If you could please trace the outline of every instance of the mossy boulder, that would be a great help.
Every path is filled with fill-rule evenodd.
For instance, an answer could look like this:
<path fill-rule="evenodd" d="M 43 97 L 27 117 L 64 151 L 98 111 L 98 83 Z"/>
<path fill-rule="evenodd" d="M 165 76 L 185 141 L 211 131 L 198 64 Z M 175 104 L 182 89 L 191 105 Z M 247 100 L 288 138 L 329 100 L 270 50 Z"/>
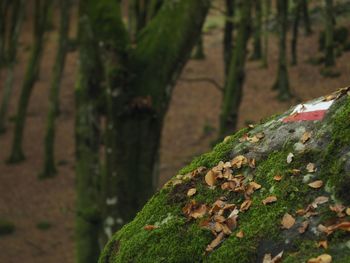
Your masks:
<path fill-rule="evenodd" d="M 350 102 L 349 89 L 345 88 L 331 95 L 310 102 L 315 105 L 322 102 L 329 102 L 330 107 L 324 116 L 317 115 L 322 120 L 306 120 L 296 121 L 299 113 L 295 113 L 295 107 L 283 114 L 275 116 L 254 127 L 246 128 L 227 138 L 210 152 L 195 159 L 191 164 L 184 168 L 157 193 L 148 202 L 132 221 L 115 234 L 106 246 L 100 257 L 100 263 L 137 262 L 269 262 L 269 255 L 274 257 L 282 252 L 282 262 L 306 262 L 323 254 L 332 257 L 333 262 L 350 262 L 350 208 L 350 165 Z M 303 111 L 303 105 L 299 105 L 299 110 Z"/>

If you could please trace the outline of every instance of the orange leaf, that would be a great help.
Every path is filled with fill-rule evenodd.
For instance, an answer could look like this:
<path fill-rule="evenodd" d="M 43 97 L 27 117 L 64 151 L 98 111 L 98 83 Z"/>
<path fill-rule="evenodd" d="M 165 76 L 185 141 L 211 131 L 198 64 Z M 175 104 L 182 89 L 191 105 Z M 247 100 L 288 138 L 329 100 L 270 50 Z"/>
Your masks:
<path fill-rule="evenodd" d="M 224 233 L 222 232 L 220 233 L 219 233 L 215 239 L 207 246 L 206 251 L 209 252 L 213 251 L 213 249 L 217 247 L 222 241 L 224 238 Z"/>
<path fill-rule="evenodd" d="M 312 182 L 307 185 L 310 186 L 312 188 L 317 189 L 322 187 L 323 186 L 323 182 L 322 180 L 319 180 Z"/>
<path fill-rule="evenodd" d="M 304 145 L 311 137 L 311 133 L 309 132 L 305 132 L 302 136 L 300 140 Z"/>
<path fill-rule="evenodd" d="M 282 228 L 286 229 L 290 229 L 295 223 L 295 218 L 291 215 L 287 213 L 283 216 L 281 223 L 282 224 Z"/>
<path fill-rule="evenodd" d="M 244 236 L 244 232 L 242 230 L 240 231 L 236 234 L 236 237 L 241 238 L 245 237 Z"/>
<path fill-rule="evenodd" d="M 274 178 L 274 180 L 279 182 L 280 181 L 282 180 L 282 176 L 281 175 L 278 175 L 274 176 L 273 180 Z"/>
<path fill-rule="evenodd" d="M 321 240 L 323 241 L 319 241 L 317 244 L 317 247 L 320 248 L 321 247 L 325 249 L 329 248 L 328 247 L 328 243 L 327 240 Z"/>
<path fill-rule="evenodd" d="M 144 229 L 148 231 L 149 231 L 159 228 L 158 226 L 152 225 L 147 225 L 143 227 L 145 228 Z"/>
<path fill-rule="evenodd" d="M 248 210 L 252 203 L 252 201 L 250 200 L 246 200 L 241 204 L 240 209 L 241 212 L 246 211 Z"/>
<path fill-rule="evenodd" d="M 215 173 L 211 170 L 205 175 L 205 182 L 210 186 L 214 186 L 216 182 L 216 177 Z"/>
<path fill-rule="evenodd" d="M 309 222 L 307 221 L 303 221 L 305 222 L 302 222 L 300 228 L 299 226 L 298 231 L 301 235 L 302 234 L 305 232 L 309 225 Z"/>
<path fill-rule="evenodd" d="M 275 196 L 269 196 L 263 200 L 262 203 L 265 205 L 272 203 L 277 201 L 277 197 Z"/>

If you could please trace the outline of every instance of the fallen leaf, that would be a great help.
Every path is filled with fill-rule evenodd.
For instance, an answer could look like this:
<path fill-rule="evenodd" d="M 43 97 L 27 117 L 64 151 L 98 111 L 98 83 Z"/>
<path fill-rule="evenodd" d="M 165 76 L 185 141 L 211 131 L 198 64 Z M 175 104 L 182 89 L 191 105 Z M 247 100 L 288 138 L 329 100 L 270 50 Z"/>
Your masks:
<path fill-rule="evenodd" d="M 346 208 L 345 214 L 346 213 L 349 217 L 350 213 L 350 208 Z"/>
<path fill-rule="evenodd" d="M 222 232 L 220 233 L 219 233 L 215 239 L 207 246 L 206 251 L 209 252 L 213 251 L 213 249 L 217 247 L 222 241 L 224 239 L 224 235 L 226 235 Z"/>
<path fill-rule="evenodd" d="M 253 189 L 256 190 L 260 189 L 261 187 L 261 185 L 253 181 L 254 182 L 250 182 L 249 185 L 252 186 Z"/>
<path fill-rule="evenodd" d="M 311 137 L 311 132 L 305 132 L 302 136 L 300 140 L 304 145 Z"/>
<path fill-rule="evenodd" d="M 282 227 L 282 228 L 286 229 L 290 229 L 295 223 L 295 218 L 291 215 L 287 213 L 283 216 L 281 223 Z"/>
<path fill-rule="evenodd" d="M 329 248 L 328 247 L 328 243 L 327 240 L 321 240 L 323 241 L 319 241 L 317 244 L 317 247 L 320 248 L 321 247 L 325 249 Z"/>
<path fill-rule="evenodd" d="M 312 188 L 317 189 L 322 187 L 323 185 L 323 181 L 321 180 L 316 180 L 316 181 L 309 183 L 308 186 L 310 186 Z"/>
<path fill-rule="evenodd" d="M 274 178 L 274 180 L 279 182 L 280 181 L 282 180 L 282 176 L 281 175 L 278 175 L 274 176 L 273 180 Z"/>
<path fill-rule="evenodd" d="M 207 210 L 207 208 L 205 204 L 203 204 L 198 207 L 198 208 L 194 210 L 189 214 L 192 218 L 197 219 L 197 218 L 201 218 L 206 214 Z"/>
<path fill-rule="evenodd" d="M 248 165 L 252 168 L 254 169 L 256 166 L 256 160 L 253 158 L 248 160 Z"/>
<path fill-rule="evenodd" d="M 180 184 L 184 182 L 183 181 L 179 179 L 176 179 L 172 181 L 172 185 L 175 186 Z"/>
<path fill-rule="evenodd" d="M 271 254 L 265 254 L 263 259 L 263 263 L 278 263 L 282 262 L 283 251 L 282 251 L 278 254 L 277 254 L 273 259 Z"/>
<path fill-rule="evenodd" d="M 193 218 L 195 219 L 203 217 L 207 212 L 207 206 L 204 204 L 199 204 L 195 202 L 197 201 L 191 200 L 182 210 L 186 217 Z"/>
<path fill-rule="evenodd" d="M 145 227 L 144 225 L 144 230 L 150 231 L 155 229 L 159 228 L 159 226 L 151 225 L 146 225 Z"/>
<path fill-rule="evenodd" d="M 287 157 L 287 163 L 289 164 L 293 161 L 294 155 L 293 153 L 289 153 Z"/>
<path fill-rule="evenodd" d="M 298 232 L 301 234 L 305 233 L 305 232 L 307 229 L 309 225 L 309 222 L 307 221 L 303 221 L 298 229 Z"/>
<path fill-rule="evenodd" d="M 229 190 L 233 191 L 235 189 L 236 183 L 232 181 L 228 181 L 230 182 L 225 182 L 221 185 L 221 189 L 224 190 Z"/>
<path fill-rule="evenodd" d="M 321 255 L 316 258 L 312 258 L 307 261 L 307 263 L 331 263 L 332 261 L 332 257 L 328 254 L 323 254 Z"/>
<path fill-rule="evenodd" d="M 244 236 L 244 232 L 242 230 L 240 231 L 236 234 L 236 237 L 241 238 L 245 237 Z"/>
<path fill-rule="evenodd" d="M 243 165 L 247 164 L 248 161 L 246 157 L 242 155 L 238 155 L 240 156 L 237 156 L 233 159 L 232 159 L 231 163 L 232 167 L 237 167 L 239 170 L 242 166 Z"/>
<path fill-rule="evenodd" d="M 196 188 L 192 188 L 188 190 L 187 195 L 189 197 L 190 197 L 196 194 L 197 191 Z"/>
<path fill-rule="evenodd" d="M 252 201 L 250 200 L 246 200 L 241 204 L 240 209 L 241 212 L 246 211 L 248 210 L 252 203 Z"/>
<path fill-rule="evenodd" d="M 308 163 L 306 167 L 306 170 L 310 173 L 314 173 L 316 170 L 315 164 L 313 163 Z"/>
<path fill-rule="evenodd" d="M 216 177 L 215 173 L 211 170 L 205 175 L 205 182 L 210 186 L 214 186 L 216 182 Z"/>
<path fill-rule="evenodd" d="M 300 169 L 293 169 L 289 171 L 293 174 L 291 175 L 297 176 L 295 175 L 300 175 L 301 171 Z"/>
<path fill-rule="evenodd" d="M 272 203 L 277 201 L 277 197 L 275 196 L 269 196 L 263 200 L 262 203 L 265 205 Z"/>
<path fill-rule="evenodd" d="M 320 196 L 318 197 L 313 201 L 311 205 L 314 207 L 312 208 L 317 208 L 318 205 L 323 204 L 329 201 L 329 197 L 325 196 Z"/>

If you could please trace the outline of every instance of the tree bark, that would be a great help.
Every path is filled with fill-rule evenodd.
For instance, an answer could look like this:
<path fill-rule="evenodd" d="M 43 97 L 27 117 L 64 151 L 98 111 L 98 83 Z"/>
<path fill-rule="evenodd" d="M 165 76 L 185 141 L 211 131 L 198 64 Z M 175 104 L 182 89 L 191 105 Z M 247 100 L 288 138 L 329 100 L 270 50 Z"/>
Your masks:
<path fill-rule="evenodd" d="M 93 20 L 89 17 L 93 15 L 95 10 L 91 8 L 91 1 L 80 2 L 79 9 L 79 30 L 78 34 L 79 46 L 79 73 L 75 91 L 76 103 L 76 121 L 75 125 L 76 145 L 76 164 L 77 190 L 76 213 L 76 262 L 81 263 L 96 263 L 100 250 L 99 236 L 101 229 L 101 210 L 100 197 L 101 175 L 99 158 L 100 132 L 100 115 L 98 111 L 98 101 L 102 91 L 101 82 L 103 75 L 102 66 L 98 52 L 98 40 L 93 30 Z"/>
<path fill-rule="evenodd" d="M 240 22 L 236 39 L 236 43 L 233 52 L 230 64 L 227 80 L 225 87 L 221 113 L 220 132 L 220 137 L 222 138 L 236 129 L 238 118 L 239 107 L 241 102 L 244 79 L 245 75 L 244 71 L 247 51 L 247 44 L 250 33 L 250 25 L 252 1 L 248 0 L 241 3 Z"/>
<path fill-rule="evenodd" d="M 44 42 L 43 40 L 46 27 L 48 9 L 49 9 L 51 2 L 50 0 L 36 0 L 35 3 L 34 35 L 34 41 L 29 60 L 26 70 L 26 73 L 24 78 L 20 96 L 17 113 L 11 154 L 8 160 L 8 163 L 16 163 L 24 160 L 25 158 L 22 148 L 23 135 L 27 111 L 28 106 L 31 94 L 35 83 L 39 75 L 39 70 L 42 53 L 43 49 Z"/>
<path fill-rule="evenodd" d="M 194 49 L 193 59 L 199 59 L 197 60 L 205 59 L 204 45 L 203 40 L 203 34 L 201 34 L 201 37 L 200 35 L 199 40 L 197 44 Z"/>
<path fill-rule="evenodd" d="M 289 82 L 287 65 L 286 48 L 287 21 L 288 9 L 288 0 L 277 0 L 278 17 L 279 29 L 279 55 L 278 66 L 277 79 L 274 87 L 278 92 L 278 98 L 283 101 L 291 98 L 291 94 L 289 88 Z"/>
<path fill-rule="evenodd" d="M 326 67 L 330 67 L 335 65 L 334 44 L 334 23 L 333 4 L 333 0 L 325 0 L 325 11 L 324 9 L 325 15 L 325 65 Z"/>
<path fill-rule="evenodd" d="M 268 25 L 269 27 L 269 22 L 271 7 L 271 0 L 264 0 L 263 3 L 263 15 L 264 19 L 263 28 L 264 34 L 263 32 L 264 44 L 264 50 L 263 54 L 262 63 L 263 67 L 266 68 L 268 67 L 268 56 L 269 38 L 269 30 Z"/>
<path fill-rule="evenodd" d="M 234 16 L 235 0 L 227 0 L 225 1 L 226 5 L 226 15 L 224 31 L 223 50 L 224 64 L 225 72 L 225 76 L 229 75 L 228 74 L 229 66 L 232 55 L 233 46 L 233 42 L 234 22 L 233 24 Z"/>
<path fill-rule="evenodd" d="M 299 0 L 295 0 L 294 3 L 294 16 L 293 27 L 291 45 L 291 64 L 293 65 L 297 65 L 297 52 L 298 36 L 299 22 L 300 18 L 301 6 L 301 1 Z"/>
<path fill-rule="evenodd" d="M 6 34 L 7 28 L 6 23 L 9 15 L 10 7 L 12 3 L 10 0 L 2 0 L 0 4 L 0 68 L 2 68 L 5 64 L 6 66 Z"/>
<path fill-rule="evenodd" d="M 8 110 L 8 106 L 10 101 L 13 89 L 13 84 L 14 70 L 16 62 L 17 54 L 18 41 L 21 29 L 23 18 L 25 6 L 25 0 L 15 0 L 12 4 L 12 8 L 11 25 L 9 35 L 9 42 L 7 56 L 7 75 L 0 108 L 0 134 L 6 131 L 6 119 Z"/>
<path fill-rule="evenodd" d="M 57 172 L 55 164 L 54 152 L 55 134 L 55 124 L 56 118 L 58 114 L 59 108 L 59 93 L 61 82 L 63 72 L 68 48 L 68 43 L 69 25 L 70 17 L 69 10 L 71 5 L 70 0 L 62 0 L 59 2 L 60 8 L 60 25 L 58 45 L 54 68 L 53 69 L 53 76 L 50 89 L 49 102 L 49 109 L 46 122 L 46 131 L 44 143 L 44 165 L 42 173 L 38 176 L 41 178 L 46 178 L 54 176 Z"/>

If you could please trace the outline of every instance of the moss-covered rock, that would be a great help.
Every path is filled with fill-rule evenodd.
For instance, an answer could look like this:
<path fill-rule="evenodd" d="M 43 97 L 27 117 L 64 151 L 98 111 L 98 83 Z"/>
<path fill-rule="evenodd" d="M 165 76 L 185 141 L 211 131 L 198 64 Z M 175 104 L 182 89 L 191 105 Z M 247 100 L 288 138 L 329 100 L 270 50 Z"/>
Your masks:
<path fill-rule="evenodd" d="M 322 120 L 310 121 L 284 122 L 285 118 L 293 113 L 294 107 L 283 114 L 275 116 L 255 127 L 244 129 L 227 138 L 210 152 L 195 159 L 191 164 L 184 168 L 159 191 L 149 201 L 133 220 L 114 235 L 101 254 L 100 263 L 133 262 L 261 262 L 270 254 L 274 257 L 283 251 L 282 262 L 305 262 L 322 254 L 328 254 L 333 258 L 333 262 L 350 262 L 350 210 L 345 210 L 350 204 L 349 192 L 350 188 L 350 102 L 349 89 L 342 89 L 335 94 L 317 99 L 313 103 L 335 100 Z M 281 220 L 288 213 L 293 220 L 287 227 Z M 272 195 L 275 201 L 267 204 L 265 200 L 271 200 Z"/>

